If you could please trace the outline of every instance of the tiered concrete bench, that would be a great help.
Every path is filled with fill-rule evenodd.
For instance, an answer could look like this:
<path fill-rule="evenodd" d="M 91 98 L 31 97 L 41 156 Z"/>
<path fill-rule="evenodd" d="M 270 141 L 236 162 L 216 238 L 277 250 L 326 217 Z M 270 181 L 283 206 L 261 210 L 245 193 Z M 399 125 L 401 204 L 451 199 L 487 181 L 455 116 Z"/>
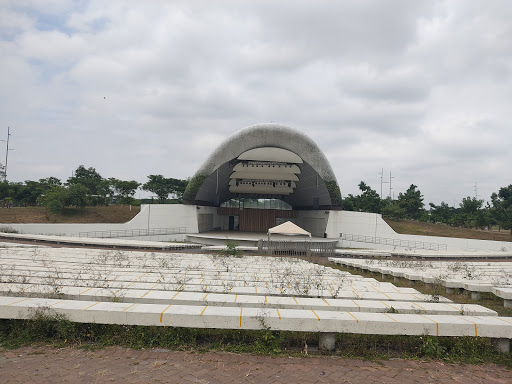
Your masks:
<path fill-rule="evenodd" d="M 499 288 L 493 287 L 492 292 L 497 296 L 504 299 L 504 306 L 507 308 L 512 308 L 512 288 Z"/>
<path fill-rule="evenodd" d="M 344 257 L 369 258 L 392 258 L 420 259 L 425 260 L 441 260 L 445 259 L 449 260 L 464 259 L 484 260 L 487 259 L 512 259 L 512 251 L 495 251 L 477 250 L 473 251 L 467 250 L 463 250 L 437 251 L 420 249 L 388 251 L 364 249 L 360 250 L 346 249 L 336 249 L 336 256 Z"/>
<path fill-rule="evenodd" d="M 442 284 L 446 289 L 447 293 L 452 293 L 456 290 L 466 290 L 474 300 L 478 300 L 483 292 L 493 293 L 504 299 L 504 305 L 507 307 L 512 305 L 510 301 L 512 296 L 507 296 L 506 292 L 512 288 L 512 262 L 503 261 L 459 262 L 433 261 L 391 261 L 336 258 L 329 258 L 331 262 L 351 267 L 365 269 L 375 273 L 380 273 L 384 276 L 389 275 L 396 279 L 405 278 L 411 281 L 422 281 L 427 284 Z"/>
<path fill-rule="evenodd" d="M 45 242 L 50 243 L 89 246 L 96 246 L 112 248 L 133 248 L 166 250 L 195 249 L 201 248 L 201 245 L 188 243 L 171 243 L 151 241 L 134 240 L 110 238 L 91 238 L 66 236 L 44 235 L 23 234 L 13 233 L 0 233 L 0 238 L 17 240 Z"/>
<path fill-rule="evenodd" d="M 494 339 L 498 347 L 503 351 L 509 351 L 512 337 L 512 318 L 508 317 L 405 314 L 383 313 L 324 311 L 320 310 L 237 307 L 198 306 L 166 304 L 118 303 L 109 302 L 83 301 L 21 297 L 0 297 L 0 318 L 15 319 L 31 318 L 38 309 L 47 308 L 56 313 L 65 315 L 70 321 L 94 323 L 201 328 L 240 329 L 267 329 L 287 331 L 320 332 L 324 335 L 320 341 L 322 347 L 333 347 L 335 333 L 399 335 L 470 336 L 488 337 Z"/>
<path fill-rule="evenodd" d="M 500 340 L 502 350 L 507 348 L 508 336 L 512 322 L 505 318 L 499 318 L 495 312 L 477 305 L 461 305 L 452 303 L 447 298 L 424 295 L 411 287 L 399 288 L 390 283 L 385 283 L 296 259 L 253 256 L 238 258 L 228 258 L 214 255 L 178 254 L 67 248 L 24 248 L 20 249 L 0 249 L 0 318 L 26 318 L 38 308 L 48 308 L 69 317 L 70 321 L 150 325 L 167 325 L 193 327 L 260 329 L 268 326 L 272 329 L 323 332 L 322 343 L 331 346 L 334 332 L 397 334 L 467 335 L 492 337 Z M 505 327 L 491 335 L 485 327 L 504 323 Z"/>

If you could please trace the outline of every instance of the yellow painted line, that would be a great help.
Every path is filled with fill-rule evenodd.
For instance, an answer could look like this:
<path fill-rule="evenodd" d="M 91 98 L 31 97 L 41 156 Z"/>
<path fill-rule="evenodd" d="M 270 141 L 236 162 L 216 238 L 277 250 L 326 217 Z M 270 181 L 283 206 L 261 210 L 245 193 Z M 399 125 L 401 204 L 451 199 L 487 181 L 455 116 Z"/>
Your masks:
<path fill-rule="evenodd" d="M 294 300 L 297 305 L 299 304 L 296 299 L 297 298 L 293 297 Z"/>
<path fill-rule="evenodd" d="M 360 306 L 353 300 L 352 300 L 354 304 L 358 307 L 359 313 L 361 311 Z"/>
<path fill-rule="evenodd" d="M 265 298 L 265 304 L 268 304 L 267 297 L 266 295 Z"/>
<path fill-rule="evenodd" d="M 266 282 L 265 287 L 268 288 L 268 282 Z"/>
<path fill-rule="evenodd" d="M 246 285 L 246 281 L 244 281 L 244 288 Z"/>
<path fill-rule="evenodd" d="M 280 288 L 281 295 L 283 292 L 281 288 L 280 286 L 279 290 Z"/>
<path fill-rule="evenodd" d="M 101 302 L 96 302 L 96 303 L 91 305 L 87 307 L 82 309 L 82 310 L 86 310 L 100 303 Z"/>
<path fill-rule="evenodd" d="M 427 319 L 435 323 L 436 325 L 436 336 L 439 336 L 439 324 L 435 321 L 423 315 L 419 314 L 418 315 Z"/>
<path fill-rule="evenodd" d="M 328 290 L 332 297 L 333 296 L 334 298 L 334 293 L 330 290 L 328 288 Z"/>
<path fill-rule="evenodd" d="M 26 298 L 9 304 L 6 306 L 10 306 L 24 301 L 29 300 L 30 300 L 30 298 Z"/>
<path fill-rule="evenodd" d="M 357 298 L 361 298 L 360 297 L 356 292 L 354 289 L 353 292 L 357 297 Z"/>
<path fill-rule="evenodd" d="M 207 307 L 206 305 L 201 312 L 200 316 L 202 316 L 205 311 Z"/>
<path fill-rule="evenodd" d="M 202 300 L 204 302 L 209 294 L 210 293 L 207 293 Z"/>
<path fill-rule="evenodd" d="M 141 296 L 141 298 L 145 297 L 151 290 L 160 284 L 161 283 L 158 283 L 156 284 L 149 289 L 146 293 Z"/>
<path fill-rule="evenodd" d="M 358 319 L 352 314 L 350 312 L 346 312 L 355 319 L 358 324 Z"/>
<path fill-rule="evenodd" d="M 383 294 L 385 296 L 389 299 L 392 300 L 392 298 L 386 294 L 387 293 L 382 292 L 374 287 L 372 288 L 379 293 Z"/>
<path fill-rule="evenodd" d="M 87 289 L 84 291 L 79 293 L 79 295 L 80 295 L 89 291 L 95 287 L 90 287 L 92 288 Z"/>
<path fill-rule="evenodd" d="M 494 317 L 497 319 L 507 323 L 512 324 L 512 322 L 505 320 L 499 317 Z"/>
<path fill-rule="evenodd" d="M 169 308 L 173 305 L 171 304 L 169 305 L 161 312 L 160 317 L 160 323 L 161 321 L 162 323 L 163 317 L 164 312 L 166 312 L 168 308 Z"/>
<path fill-rule="evenodd" d="M 477 331 L 477 323 L 474 322 L 467 319 L 463 317 L 460 318 L 470 323 L 474 324 L 475 332 L 475 336 L 478 336 Z"/>
<path fill-rule="evenodd" d="M 398 292 L 396 293 L 401 293 L 400 290 L 399 290 L 393 285 L 392 284 L 392 288 L 396 290 Z"/>
<path fill-rule="evenodd" d="M 318 319 L 318 321 L 320 321 L 320 317 L 318 316 L 314 310 L 312 310 L 312 311 Z"/>
<path fill-rule="evenodd" d="M 62 300 L 60 301 L 59 301 L 53 304 L 49 305 L 49 307 L 53 306 L 66 300 Z"/>
<path fill-rule="evenodd" d="M 240 328 L 242 325 L 242 315 L 243 307 L 241 307 L 240 310 Z"/>
<path fill-rule="evenodd" d="M 389 308 L 390 308 L 392 307 L 383 301 L 379 301 Z"/>
<path fill-rule="evenodd" d="M 203 278 L 200 282 L 201 285 L 204 280 Z"/>
<path fill-rule="evenodd" d="M 396 322 L 398 321 L 392 318 L 392 317 L 385 313 L 382 314 L 384 315 Z"/>
<path fill-rule="evenodd" d="M 281 316 L 279 310 L 276 308 L 277 313 L 279 318 L 279 320 L 281 320 Z"/>
<path fill-rule="evenodd" d="M 158 282 L 164 278 L 167 274 L 164 274 L 160 276 L 161 277 L 156 280 Z"/>
<path fill-rule="evenodd" d="M 181 291 L 182 287 L 183 289 L 184 284 L 182 284 L 178 289 L 178 291 Z"/>
<path fill-rule="evenodd" d="M 145 273 L 139 276 L 139 277 L 132 281 L 134 282 L 132 284 L 144 276 L 149 274 L 150 273 Z"/>
<path fill-rule="evenodd" d="M 413 294 L 411 294 L 411 295 L 420 301 L 424 301 L 422 299 Z"/>
<path fill-rule="evenodd" d="M 172 300 L 181 292 L 179 291 L 170 299 Z"/>
<path fill-rule="evenodd" d="M 423 310 L 425 311 L 427 310 L 415 302 L 412 303 L 417 306 Z"/>
<path fill-rule="evenodd" d="M 236 294 L 234 302 L 236 303 L 237 299 L 238 294 L 237 296 Z"/>
<path fill-rule="evenodd" d="M 136 303 L 134 303 L 132 304 L 126 308 L 121 311 L 123 312 L 134 306 Z"/>
<path fill-rule="evenodd" d="M 255 287 L 255 292 L 257 295 L 258 291 L 257 293 L 257 287 L 255 285 L 254 289 Z"/>
<path fill-rule="evenodd" d="M 454 306 L 447 303 L 445 303 L 446 305 L 453 308 L 457 310 L 461 313 L 463 312 L 462 310 Z"/>
<path fill-rule="evenodd" d="M 322 298 L 323 301 L 329 306 L 331 306 L 327 301 L 326 299 Z"/>

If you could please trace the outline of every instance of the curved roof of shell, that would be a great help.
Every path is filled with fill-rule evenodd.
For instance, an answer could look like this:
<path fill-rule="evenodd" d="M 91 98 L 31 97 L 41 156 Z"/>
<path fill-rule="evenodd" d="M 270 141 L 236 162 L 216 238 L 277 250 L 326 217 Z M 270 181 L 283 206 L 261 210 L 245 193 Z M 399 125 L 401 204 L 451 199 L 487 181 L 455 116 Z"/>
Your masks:
<path fill-rule="evenodd" d="M 252 125 L 241 130 L 229 137 L 217 147 L 196 173 L 189 184 L 184 196 L 185 202 L 218 206 L 223 202 L 235 197 L 243 190 L 242 196 L 257 198 L 269 197 L 279 198 L 289 203 L 295 208 L 330 207 L 338 205 L 332 197 L 332 186 L 338 187 L 335 175 L 325 156 L 313 140 L 301 132 L 286 126 L 272 123 Z M 247 187 L 247 180 L 237 178 L 235 172 L 240 169 L 240 165 L 235 169 L 236 165 L 241 163 L 246 166 L 247 171 L 251 161 L 262 161 L 262 168 L 257 170 L 262 174 L 265 168 L 274 163 L 289 164 L 299 168 L 300 172 L 293 172 L 299 179 L 287 195 L 282 188 L 277 188 L 276 193 L 272 193 L 272 179 L 269 175 L 263 179 L 270 180 L 270 187 L 263 187 L 263 182 L 255 186 L 256 193 L 250 193 Z M 275 180 L 283 180 L 283 175 Z M 246 176 L 250 183 L 250 176 Z"/>

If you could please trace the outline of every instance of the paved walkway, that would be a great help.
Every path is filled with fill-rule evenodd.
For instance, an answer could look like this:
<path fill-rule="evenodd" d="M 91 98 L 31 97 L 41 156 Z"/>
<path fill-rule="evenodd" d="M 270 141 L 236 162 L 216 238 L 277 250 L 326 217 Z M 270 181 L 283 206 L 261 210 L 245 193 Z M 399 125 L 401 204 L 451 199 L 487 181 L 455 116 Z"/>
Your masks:
<path fill-rule="evenodd" d="M 373 362 L 333 357 L 270 357 L 211 352 L 202 354 L 191 352 L 182 352 L 162 350 L 135 350 L 116 347 L 105 348 L 93 352 L 72 348 L 57 349 L 46 347 L 28 347 L 15 350 L 0 350 L 0 383 L 139 383 L 144 382 L 167 383 L 253 383 L 261 384 L 274 383 L 426 383 L 462 383 L 466 384 L 479 383 L 512 383 L 512 371 L 490 364 L 481 366 L 465 365 L 453 365 L 438 361 L 392 360 Z"/>

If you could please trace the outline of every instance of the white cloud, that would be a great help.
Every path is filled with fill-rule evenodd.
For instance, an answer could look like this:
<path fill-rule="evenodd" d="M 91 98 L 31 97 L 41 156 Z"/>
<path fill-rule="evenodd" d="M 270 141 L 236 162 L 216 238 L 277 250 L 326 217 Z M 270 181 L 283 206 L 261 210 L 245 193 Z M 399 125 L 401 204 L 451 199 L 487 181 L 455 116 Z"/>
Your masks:
<path fill-rule="evenodd" d="M 79 164 L 95 167 L 102 175 L 145 181 L 148 174 L 160 173 L 178 178 L 190 177 L 223 138 L 250 124 L 274 121 L 298 128 L 313 138 L 325 152 L 339 179 L 343 193 L 358 193 L 357 184 L 363 180 L 380 192 L 380 171 L 393 174 L 394 193 L 405 191 L 410 184 L 418 185 L 427 202 L 459 200 L 472 193 L 476 181 L 481 198 L 511 183 L 508 170 L 512 155 L 508 148 L 512 139 L 508 124 L 510 117 L 512 54 L 512 6 L 504 0 L 485 4 L 475 1 L 360 1 L 354 2 L 310 1 L 155 1 L 135 2 L 86 0 L 78 2 L 56 1 L 4 1 L 0 15 L 0 70 L 8 76 L 0 76 L 0 113 L 12 130 L 12 141 L 16 148 L 9 158 L 9 179 L 19 181 L 54 176 L 66 179 Z"/>

